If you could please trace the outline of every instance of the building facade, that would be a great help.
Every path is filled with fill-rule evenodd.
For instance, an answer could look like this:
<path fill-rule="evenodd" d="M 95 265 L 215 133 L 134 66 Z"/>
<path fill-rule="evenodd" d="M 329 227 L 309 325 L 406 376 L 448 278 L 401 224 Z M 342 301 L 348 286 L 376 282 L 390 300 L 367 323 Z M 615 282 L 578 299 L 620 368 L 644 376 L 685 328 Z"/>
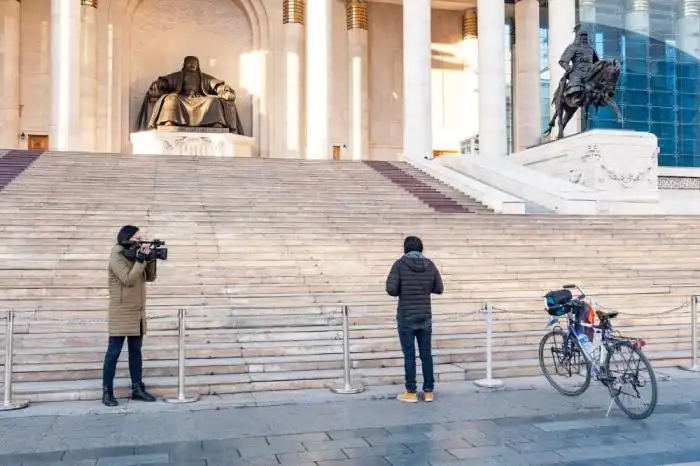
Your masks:
<path fill-rule="evenodd" d="M 557 61 L 572 38 L 577 20 L 585 26 L 601 56 L 620 56 L 624 65 L 617 98 L 625 120 L 620 126 L 606 110 L 592 118 L 592 126 L 650 131 L 659 137 L 661 165 L 700 166 L 697 110 L 698 54 L 700 47 L 700 0 L 521 0 L 515 2 L 487 0 L 377 0 L 0 0 L 2 48 L 0 59 L 5 97 L 0 103 L 0 146 L 11 148 L 47 144 L 50 149 L 110 152 L 131 152 L 129 138 L 148 85 L 159 76 L 179 70 L 186 55 L 199 56 L 203 71 L 225 81 L 237 90 L 237 103 L 246 135 L 256 138 L 256 154 L 262 157 L 376 159 L 398 159 L 406 151 L 428 155 L 433 151 L 456 151 L 478 138 L 478 152 L 483 155 L 505 154 L 539 143 L 550 111 L 550 95 L 563 72 Z"/>

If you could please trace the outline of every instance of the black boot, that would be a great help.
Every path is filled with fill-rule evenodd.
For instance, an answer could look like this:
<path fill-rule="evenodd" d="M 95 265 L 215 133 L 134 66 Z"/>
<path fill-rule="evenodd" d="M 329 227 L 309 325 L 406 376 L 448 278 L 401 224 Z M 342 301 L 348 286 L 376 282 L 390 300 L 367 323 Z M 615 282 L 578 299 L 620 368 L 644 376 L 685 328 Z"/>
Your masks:
<path fill-rule="evenodd" d="M 138 400 L 148 402 L 152 402 L 156 401 L 156 398 L 150 394 L 145 390 L 145 385 L 141 382 L 142 383 L 132 384 L 132 391 L 131 398 L 134 400 Z"/>
<path fill-rule="evenodd" d="M 114 407 L 119 405 L 118 401 L 115 398 L 113 392 L 113 388 L 109 387 L 103 387 L 102 403 L 106 406 L 110 407 Z"/>

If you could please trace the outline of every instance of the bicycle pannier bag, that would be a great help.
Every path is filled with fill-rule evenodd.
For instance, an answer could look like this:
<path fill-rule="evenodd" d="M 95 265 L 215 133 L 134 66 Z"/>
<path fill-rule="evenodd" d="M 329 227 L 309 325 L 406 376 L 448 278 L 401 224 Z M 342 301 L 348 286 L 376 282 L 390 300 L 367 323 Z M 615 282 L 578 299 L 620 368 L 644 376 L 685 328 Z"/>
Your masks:
<path fill-rule="evenodd" d="M 561 289 L 559 290 L 555 290 L 548 292 L 545 296 L 545 300 L 548 314 L 554 316 L 562 316 L 566 311 L 563 307 L 571 301 L 573 296 L 570 290 L 566 289 Z"/>

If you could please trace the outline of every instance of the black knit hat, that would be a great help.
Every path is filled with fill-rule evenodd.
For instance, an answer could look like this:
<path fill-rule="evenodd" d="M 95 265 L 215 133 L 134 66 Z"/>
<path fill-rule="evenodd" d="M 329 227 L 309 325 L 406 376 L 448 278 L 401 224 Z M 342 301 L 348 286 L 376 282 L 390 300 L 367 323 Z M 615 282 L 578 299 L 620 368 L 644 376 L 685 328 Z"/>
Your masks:
<path fill-rule="evenodd" d="M 423 252 L 423 244 L 420 238 L 413 236 L 407 236 L 404 241 L 404 253 L 414 252 Z"/>
<path fill-rule="evenodd" d="M 117 244 L 124 244 L 129 243 L 132 237 L 139 231 L 138 227 L 131 225 L 124 225 L 120 230 L 117 236 Z"/>

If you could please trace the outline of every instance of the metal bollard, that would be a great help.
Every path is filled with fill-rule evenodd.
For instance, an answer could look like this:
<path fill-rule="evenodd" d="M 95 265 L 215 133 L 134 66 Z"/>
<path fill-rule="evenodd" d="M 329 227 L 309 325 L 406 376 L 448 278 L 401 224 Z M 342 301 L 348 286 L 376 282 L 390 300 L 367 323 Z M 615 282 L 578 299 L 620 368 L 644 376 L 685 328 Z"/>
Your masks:
<path fill-rule="evenodd" d="M 698 318 L 697 314 L 698 296 L 691 296 L 690 300 L 691 308 L 691 366 L 681 366 L 680 368 L 686 371 L 696 372 L 700 372 L 700 366 L 698 363 L 698 336 L 697 334 Z"/>
<path fill-rule="evenodd" d="M 195 395 L 190 397 L 185 397 L 185 316 L 185 309 L 179 309 L 178 314 L 178 334 L 179 338 L 178 349 L 178 394 L 177 398 L 165 398 L 164 401 L 171 403 L 175 403 L 179 404 L 196 402 L 199 398 L 199 395 Z"/>
<path fill-rule="evenodd" d="M 492 378 L 492 307 L 490 302 L 485 302 L 486 322 L 486 379 L 475 380 L 474 384 L 480 387 L 487 388 L 498 388 L 503 386 L 503 382 Z"/>
<path fill-rule="evenodd" d="M 5 336 L 6 340 L 5 351 L 4 391 L 4 399 L 3 404 L 0 408 L 0 411 L 8 411 L 26 408 L 29 404 L 29 402 L 12 402 L 12 377 L 13 355 L 13 335 L 14 315 L 14 311 L 7 311 L 7 317 L 6 332 Z"/>
<path fill-rule="evenodd" d="M 351 381 L 351 364 L 350 355 L 349 332 L 349 309 L 347 305 L 343 305 L 341 308 L 342 312 L 343 340 L 344 372 L 344 382 L 342 387 L 337 387 L 331 388 L 331 392 L 338 394 L 357 394 L 365 391 L 365 386 L 353 387 Z"/>

